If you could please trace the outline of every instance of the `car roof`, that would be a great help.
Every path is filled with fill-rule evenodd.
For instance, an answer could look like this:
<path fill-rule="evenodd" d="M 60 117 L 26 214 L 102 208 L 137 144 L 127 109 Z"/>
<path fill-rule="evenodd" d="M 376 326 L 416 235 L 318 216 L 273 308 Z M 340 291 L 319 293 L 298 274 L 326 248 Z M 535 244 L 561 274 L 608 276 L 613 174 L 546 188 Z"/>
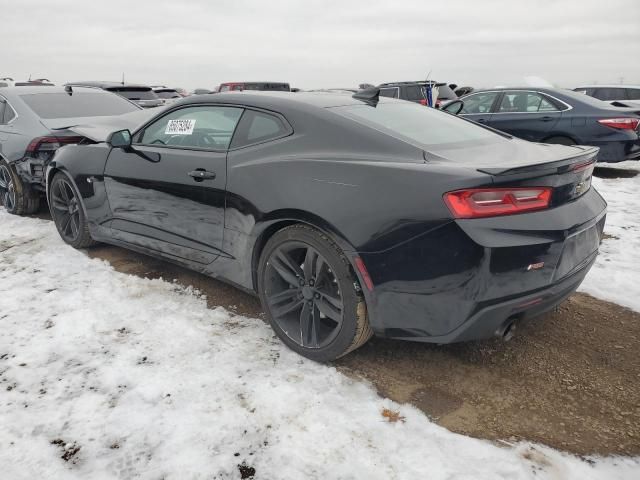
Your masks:
<path fill-rule="evenodd" d="M 245 105 L 251 105 L 259 108 L 274 109 L 292 107 L 304 108 L 309 107 L 327 108 L 331 107 L 349 105 L 366 104 L 366 102 L 347 94 L 334 92 L 289 92 L 267 91 L 245 91 L 239 92 L 233 91 L 187 97 L 181 101 L 181 105 L 208 103 L 219 103 Z M 397 102 L 400 100 L 389 99 L 385 97 L 379 97 L 379 103 L 390 103 Z"/>
<path fill-rule="evenodd" d="M 64 85 L 77 86 L 91 86 L 100 88 L 104 89 L 109 88 L 139 88 L 152 89 L 148 85 L 128 83 L 108 81 L 78 81 L 74 82 L 69 82 Z"/>
<path fill-rule="evenodd" d="M 15 96 L 27 94 L 36 94 L 59 93 L 66 93 L 65 87 L 57 86 L 29 85 L 31 86 L 18 86 L 0 87 L 0 93 Z M 92 87 L 74 86 L 73 89 L 80 89 L 80 91 L 100 94 L 107 93 L 98 88 Z"/>

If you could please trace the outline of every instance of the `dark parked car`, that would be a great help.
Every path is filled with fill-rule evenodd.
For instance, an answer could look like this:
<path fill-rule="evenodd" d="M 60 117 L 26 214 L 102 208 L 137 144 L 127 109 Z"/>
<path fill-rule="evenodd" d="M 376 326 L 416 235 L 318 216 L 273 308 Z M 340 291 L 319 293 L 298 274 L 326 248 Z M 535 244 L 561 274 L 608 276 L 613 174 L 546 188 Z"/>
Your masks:
<path fill-rule="evenodd" d="M 136 105 L 116 95 L 94 88 L 67 88 L 47 86 L 0 87 L 0 197 L 5 209 L 11 213 L 20 214 L 32 213 L 38 209 L 41 194 L 45 189 L 44 169 L 60 145 L 83 142 L 83 138 L 67 128 L 82 123 L 94 121 L 99 117 L 111 116 L 141 111 Z"/>
<path fill-rule="evenodd" d="M 638 129 L 640 120 L 637 109 L 619 108 L 582 94 L 566 90 L 519 88 L 503 88 L 477 91 L 460 99 L 465 103 L 459 114 L 464 117 L 530 141 L 566 145 L 592 145 L 600 147 L 598 162 L 617 162 L 640 158 L 640 141 Z M 446 106 L 445 110 L 457 110 L 455 103 Z"/>
<path fill-rule="evenodd" d="M 219 85 L 217 92 L 250 90 L 257 91 L 291 91 L 290 85 L 288 83 L 280 82 L 227 82 Z"/>
<path fill-rule="evenodd" d="M 440 82 L 416 81 L 414 82 L 398 82 L 384 83 L 378 86 L 381 96 L 406 100 L 422 104 L 427 106 L 427 99 L 426 88 L 428 84 L 438 89 L 438 93 L 434 107 L 439 108 L 441 104 L 459 98 L 452 89 L 445 83 Z"/>
<path fill-rule="evenodd" d="M 47 171 L 49 207 L 61 237 L 77 249 L 103 241 L 175 261 L 258 294 L 276 334 L 293 350 L 318 361 L 332 360 L 362 345 L 372 335 L 441 343 L 508 335 L 514 322 L 533 317 L 557 305 L 578 287 L 596 257 L 605 217 L 606 203 L 590 184 L 597 148 L 533 144 L 480 126 L 447 113 L 408 102 L 378 97 L 378 89 L 355 94 L 251 92 L 189 97 L 132 130 L 112 132 L 108 127 L 75 128 L 78 134 L 91 137 L 97 144 L 68 146 L 59 151 Z"/>
<path fill-rule="evenodd" d="M 64 85 L 70 86 L 84 86 L 100 88 L 110 92 L 115 93 L 137 104 L 143 108 L 151 108 L 164 105 L 164 101 L 156 94 L 150 86 L 117 82 L 87 81 L 71 82 Z"/>

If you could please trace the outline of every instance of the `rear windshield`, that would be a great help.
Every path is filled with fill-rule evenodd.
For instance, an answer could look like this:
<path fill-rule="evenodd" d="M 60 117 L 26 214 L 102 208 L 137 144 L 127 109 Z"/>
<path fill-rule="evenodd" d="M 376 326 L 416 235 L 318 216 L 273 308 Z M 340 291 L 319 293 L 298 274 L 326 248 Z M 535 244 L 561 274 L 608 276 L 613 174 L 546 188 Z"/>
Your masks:
<path fill-rule="evenodd" d="M 177 98 L 181 98 L 181 96 L 177 91 L 173 90 L 166 90 L 162 91 L 157 91 L 155 92 L 159 98 L 168 99 Z"/>
<path fill-rule="evenodd" d="M 70 118 L 119 115 L 140 110 L 137 106 L 118 96 L 99 91 L 90 93 L 76 91 L 71 95 L 62 92 L 54 93 L 23 94 L 19 97 L 41 118 L 47 119 L 58 118 Z"/>
<path fill-rule="evenodd" d="M 498 135 L 486 129 L 447 113 L 413 103 L 401 101 L 385 103 L 379 103 L 375 106 L 363 105 L 351 105 L 331 108 L 336 112 L 373 128 L 418 145 L 422 147 L 427 146 L 495 139 L 499 138 Z"/>
<path fill-rule="evenodd" d="M 130 100 L 154 100 L 159 98 L 154 91 L 149 88 L 110 88 L 109 91 L 116 93 Z"/>

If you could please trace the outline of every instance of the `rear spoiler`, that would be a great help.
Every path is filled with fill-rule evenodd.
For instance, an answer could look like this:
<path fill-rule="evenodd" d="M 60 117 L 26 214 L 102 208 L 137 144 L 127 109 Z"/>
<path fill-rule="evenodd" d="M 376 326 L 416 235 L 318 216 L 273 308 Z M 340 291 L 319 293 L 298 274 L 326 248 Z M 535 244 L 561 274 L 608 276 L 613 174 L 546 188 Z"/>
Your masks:
<path fill-rule="evenodd" d="M 570 170 L 581 170 L 588 167 L 596 162 L 596 158 L 599 151 L 599 147 L 581 146 L 572 146 L 580 151 L 577 154 L 569 157 L 545 163 L 533 164 L 515 167 L 486 167 L 478 168 L 477 171 L 495 176 L 502 176 L 534 173 L 539 174 L 546 172 L 550 174 L 555 173 L 564 173 Z"/>

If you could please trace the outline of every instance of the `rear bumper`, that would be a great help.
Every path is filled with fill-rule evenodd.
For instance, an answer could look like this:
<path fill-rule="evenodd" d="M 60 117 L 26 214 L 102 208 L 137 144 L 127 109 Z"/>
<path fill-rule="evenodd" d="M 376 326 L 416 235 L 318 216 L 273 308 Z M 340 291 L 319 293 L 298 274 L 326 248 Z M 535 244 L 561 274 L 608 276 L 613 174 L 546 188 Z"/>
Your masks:
<path fill-rule="evenodd" d="M 597 159 L 598 162 L 611 163 L 616 163 L 629 160 L 640 160 L 640 139 L 637 132 L 624 132 L 631 136 L 636 137 L 627 140 L 619 141 L 615 141 L 593 142 L 592 144 L 599 147 L 600 149 Z"/>
<path fill-rule="evenodd" d="M 16 170 L 21 179 L 24 183 L 29 184 L 34 188 L 40 190 L 44 190 L 45 186 L 45 173 L 48 163 L 43 160 L 35 159 L 26 157 L 14 163 L 15 164 Z"/>
<path fill-rule="evenodd" d="M 514 320 L 534 317 L 556 306 L 577 289 L 595 260 L 605 221 L 606 204 L 596 190 L 592 189 L 578 200 L 544 212 L 448 223 L 387 251 L 375 253 L 360 253 L 375 286 L 373 291 L 365 291 L 370 324 L 377 336 L 438 343 L 447 343 L 488 338 L 495 335 L 507 324 Z"/>
<path fill-rule="evenodd" d="M 489 304 L 483 307 L 479 304 L 479 310 L 454 330 L 444 335 L 424 337 L 410 332 L 406 336 L 400 331 L 392 331 L 392 338 L 442 344 L 466 341 L 486 339 L 501 335 L 510 323 L 534 318 L 550 310 L 561 303 L 576 291 L 595 261 L 597 253 L 593 253 L 573 274 L 547 288 L 493 304 Z"/>

